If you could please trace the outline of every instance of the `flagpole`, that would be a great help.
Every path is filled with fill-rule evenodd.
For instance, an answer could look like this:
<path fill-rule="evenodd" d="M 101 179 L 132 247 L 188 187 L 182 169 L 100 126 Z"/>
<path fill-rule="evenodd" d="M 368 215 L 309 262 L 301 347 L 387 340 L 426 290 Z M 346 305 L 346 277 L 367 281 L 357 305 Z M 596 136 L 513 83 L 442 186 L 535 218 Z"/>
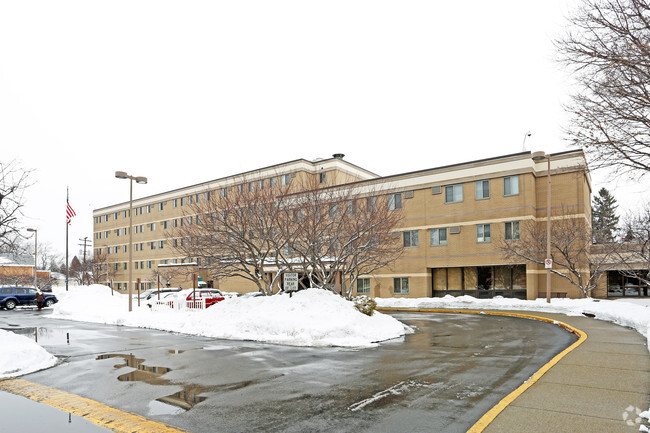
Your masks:
<path fill-rule="evenodd" d="M 68 291 L 69 271 L 68 250 L 68 228 L 69 224 L 68 222 L 68 218 L 66 218 L 66 280 L 65 278 L 66 291 Z M 66 206 L 68 205 L 69 201 L 69 189 L 67 186 L 66 191 Z"/>

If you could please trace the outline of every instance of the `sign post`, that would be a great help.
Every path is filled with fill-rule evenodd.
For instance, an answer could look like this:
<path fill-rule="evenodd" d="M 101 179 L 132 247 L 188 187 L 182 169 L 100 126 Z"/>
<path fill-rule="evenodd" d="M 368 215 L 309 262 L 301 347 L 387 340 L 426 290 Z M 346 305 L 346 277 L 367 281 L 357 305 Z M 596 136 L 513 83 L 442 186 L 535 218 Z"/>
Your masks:
<path fill-rule="evenodd" d="M 284 291 L 289 293 L 291 297 L 292 292 L 294 292 L 298 290 L 298 273 L 283 273 L 283 287 Z"/>

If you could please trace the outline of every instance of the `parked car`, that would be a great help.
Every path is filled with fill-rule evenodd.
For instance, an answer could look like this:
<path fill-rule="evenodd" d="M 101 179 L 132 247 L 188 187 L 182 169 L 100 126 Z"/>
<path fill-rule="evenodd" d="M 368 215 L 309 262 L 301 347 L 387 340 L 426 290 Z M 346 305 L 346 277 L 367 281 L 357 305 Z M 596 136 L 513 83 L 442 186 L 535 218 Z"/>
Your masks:
<path fill-rule="evenodd" d="M 223 294 L 219 290 L 215 289 L 197 289 L 197 291 L 189 293 L 186 299 L 188 301 L 196 300 L 205 299 L 206 308 L 224 300 L 225 298 Z"/>
<path fill-rule="evenodd" d="M 31 287 L 17 286 L 5 286 L 0 288 L 0 307 L 8 310 L 12 310 L 17 306 L 36 305 L 36 299 L 37 289 Z M 44 298 L 43 305 L 46 307 L 51 307 L 54 303 L 58 302 L 58 299 L 50 293 L 44 292 Z"/>
<path fill-rule="evenodd" d="M 156 297 L 157 300 L 158 288 L 152 288 L 141 292 L 139 296 L 140 300 L 148 300 Z M 160 288 L 161 299 L 163 294 L 172 293 L 176 293 L 182 290 L 180 288 Z M 133 300 L 137 300 L 138 296 L 136 292 L 133 296 Z"/>
<path fill-rule="evenodd" d="M 256 297 L 265 296 L 264 294 L 258 291 L 256 292 L 250 292 L 244 293 L 239 295 L 239 297 L 244 298 L 249 298 Z"/>

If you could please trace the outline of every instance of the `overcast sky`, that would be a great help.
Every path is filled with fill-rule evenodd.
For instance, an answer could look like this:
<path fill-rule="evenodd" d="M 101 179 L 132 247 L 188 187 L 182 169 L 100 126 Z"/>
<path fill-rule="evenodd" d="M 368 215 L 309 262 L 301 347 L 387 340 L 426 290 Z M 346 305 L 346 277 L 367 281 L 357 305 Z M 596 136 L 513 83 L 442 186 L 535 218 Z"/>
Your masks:
<path fill-rule="evenodd" d="M 128 182 L 114 178 L 116 169 L 150 178 L 148 185 L 134 185 L 135 198 L 299 158 L 314 159 L 344 152 L 345 159 L 382 176 L 519 152 L 527 131 L 526 150 L 567 151 L 561 128 L 567 121 L 561 105 L 567 101 L 571 79 L 556 62 L 551 40 L 562 32 L 573 2 L 556 0 L 534 1 L 467 1 L 461 2 L 356 0 L 238 1 L 22 1 L 0 0 L 0 140 L 2 163 L 17 158 L 25 168 L 34 170 L 26 198 L 24 226 L 39 228 L 39 237 L 64 253 L 66 187 L 70 188 L 70 202 L 78 214 L 69 230 L 71 254 L 78 252 L 78 238 L 92 237 L 92 210 L 128 200 Z M 624 208 L 632 205 L 649 185 L 619 180 L 620 185 L 598 172 L 592 174 L 595 189 L 607 185 Z"/>

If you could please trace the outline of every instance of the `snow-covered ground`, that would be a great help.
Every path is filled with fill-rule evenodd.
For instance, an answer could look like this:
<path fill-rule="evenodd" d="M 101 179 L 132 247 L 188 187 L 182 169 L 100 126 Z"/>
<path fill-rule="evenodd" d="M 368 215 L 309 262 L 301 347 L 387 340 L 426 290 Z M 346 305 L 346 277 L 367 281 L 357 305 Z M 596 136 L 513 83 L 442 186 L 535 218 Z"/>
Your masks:
<path fill-rule="evenodd" d="M 490 299 L 478 299 L 468 296 L 453 297 L 448 295 L 441 298 L 376 298 L 378 307 L 389 308 L 456 309 L 487 310 L 516 310 L 533 311 L 564 314 L 570 316 L 580 316 L 584 313 L 593 314 L 596 319 L 607 321 L 635 329 L 648 339 L 648 348 L 650 352 L 650 300 L 639 299 L 621 300 L 573 299 L 552 299 L 549 305 L 545 299 L 537 299 L 532 301 L 498 297 Z"/>
<path fill-rule="evenodd" d="M 229 298 L 204 310 L 198 311 L 152 310 L 144 303 L 138 308 L 134 301 L 132 313 L 128 313 L 128 296 L 121 294 L 111 295 L 110 288 L 100 285 L 70 288 L 67 292 L 56 287 L 54 291 L 59 300 L 50 317 L 54 318 L 148 328 L 218 338 L 256 341 L 301 346 L 315 346 L 371 347 L 381 341 L 401 337 L 411 329 L 389 315 L 376 312 L 372 317 L 357 312 L 352 303 L 328 291 L 314 289 L 299 292 L 290 297 L 286 295 L 278 295 L 269 297 Z"/>
<path fill-rule="evenodd" d="M 0 329 L 0 346 L 3 348 L 0 351 L 0 378 L 13 377 L 33 372 L 50 367 L 56 364 L 57 358 L 49 353 L 30 338 Z"/>

